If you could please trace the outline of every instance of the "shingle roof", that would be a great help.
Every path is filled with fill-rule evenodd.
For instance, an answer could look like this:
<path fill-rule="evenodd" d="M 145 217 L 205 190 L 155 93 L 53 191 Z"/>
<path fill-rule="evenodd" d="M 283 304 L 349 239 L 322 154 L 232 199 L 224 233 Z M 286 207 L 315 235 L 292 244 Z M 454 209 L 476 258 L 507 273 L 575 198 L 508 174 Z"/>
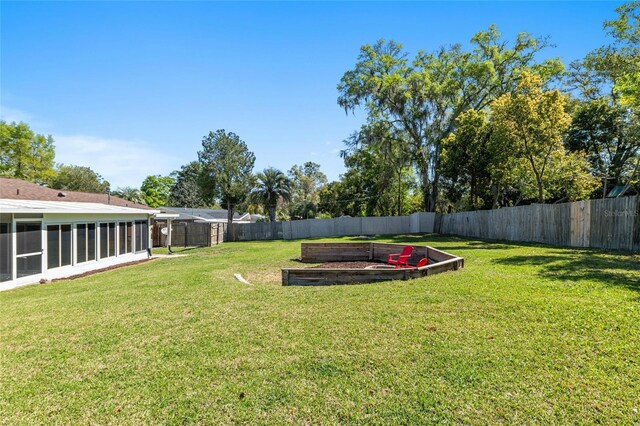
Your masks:
<path fill-rule="evenodd" d="M 6 199 L 0 199 L 0 213 L 57 213 L 80 214 L 92 213 L 109 214 L 153 214 L 159 212 L 158 210 L 142 209 L 97 203 L 80 202 L 58 201 L 24 200 Z"/>
<path fill-rule="evenodd" d="M 18 179 L 0 177 L 0 199 L 52 201 L 97 203 L 104 204 L 142 209 L 150 209 L 148 206 L 126 200 L 121 198 L 106 194 L 81 192 L 61 190 L 54 189 Z M 59 194 L 65 194 L 61 197 Z"/>

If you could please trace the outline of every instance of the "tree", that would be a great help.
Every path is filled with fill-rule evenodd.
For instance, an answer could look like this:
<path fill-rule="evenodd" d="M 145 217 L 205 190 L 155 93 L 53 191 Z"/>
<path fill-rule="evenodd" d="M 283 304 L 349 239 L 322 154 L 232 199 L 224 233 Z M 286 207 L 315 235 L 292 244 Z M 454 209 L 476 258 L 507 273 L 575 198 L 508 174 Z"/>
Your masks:
<path fill-rule="evenodd" d="M 314 217 L 317 210 L 317 205 L 319 201 L 319 190 L 327 181 L 326 175 L 320 171 L 320 165 L 314 162 L 305 162 L 302 166 L 294 165 L 288 172 L 289 180 L 291 188 L 291 197 L 289 205 L 290 216 L 305 219 Z"/>
<path fill-rule="evenodd" d="M 596 49 L 588 54 L 583 60 L 572 63 L 567 79 L 567 84 L 580 99 L 572 124 L 566 139 L 567 147 L 573 151 L 582 151 L 586 154 L 595 172 L 601 176 L 609 178 L 611 184 L 627 183 L 632 180 L 636 164 L 640 159 L 640 2 L 635 1 L 621 5 L 615 10 L 619 13 L 617 19 L 604 22 L 604 28 L 613 39 L 611 44 Z"/>
<path fill-rule="evenodd" d="M 525 71 L 521 76 L 517 91 L 512 94 L 506 94 L 495 100 L 491 106 L 493 126 L 493 136 L 504 150 L 508 150 L 516 161 L 515 166 L 519 188 L 525 197 L 535 196 L 540 203 L 544 203 L 547 195 L 551 194 L 553 189 L 560 190 L 563 186 L 568 197 L 574 199 L 586 196 L 594 188 L 594 181 L 587 173 L 588 166 L 585 158 L 573 153 L 567 153 L 562 143 L 562 138 L 571 121 L 570 115 L 565 111 L 566 99 L 558 90 L 543 91 L 541 78 Z"/>
<path fill-rule="evenodd" d="M 583 99 L 592 100 L 609 97 L 613 103 L 635 108 L 640 108 L 640 2 L 634 1 L 622 5 L 616 8 L 618 15 L 617 19 L 604 22 L 604 30 L 613 38 L 611 43 L 596 49 L 587 54 L 583 60 L 573 62 L 570 66 L 570 71 L 567 76 L 567 83 L 569 87 L 577 92 Z"/>
<path fill-rule="evenodd" d="M 362 126 L 360 132 L 356 132 L 348 139 L 344 141 L 346 149 L 341 152 L 347 171 L 342 179 L 350 183 L 344 188 L 351 188 L 351 192 L 361 194 L 362 204 L 365 208 L 363 214 L 368 216 L 381 215 L 401 215 L 405 207 L 406 198 L 414 185 L 414 178 L 413 171 L 410 166 L 410 158 L 402 148 L 404 141 L 398 141 L 390 130 L 390 126 L 384 120 Z"/>
<path fill-rule="evenodd" d="M 199 178 L 202 172 L 202 166 L 199 162 L 195 161 L 183 166 L 178 171 L 174 171 L 171 175 L 175 181 L 171 188 L 168 200 L 168 205 L 176 207 L 186 207 L 197 208 L 206 207 L 207 204 L 204 198 Z"/>
<path fill-rule="evenodd" d="M 319 192 L 319 199 L 318 208 L 319 212 L 330 216 L 331 217 L 339 217 L 342 213 L 339 202 L 340 197 L 341 181 L 333 181 L 324 185 Z"/>
<path fill-rule="evenodd" d="M 468 192 L 469 200 L 468 207 L 472 209 L 482 209 L 497 208 L 499 197 L 506 188 L 505 176 L 509 167 L 509 150 L 495 141 L 493 134 L 493 127 L 490 122 L 487 112 L 483 110 L 469 110 L 459 116 L 456 126 L 456 132 L 448 137 L 443 143 L 442 164 L 443 176 L 450 179 L 450 199 L 455 202 Z"/>
<path fill-rule="evenodd" d="M 49 181 L 50 187 L 63 190 L 87 192 L 94 193 L 107 193 L 110 187 L 110 183 L 102 178 L 98 173 L 94 172 L 91 168 L 87 167 L 71 165 L 60 165 L 57 170 L 56 174 Z"/>
<path fill-rule="evenodd" d="M 47 182 L 55 174 L 54 165 L 55 150 L 53 137 L 34 133 L 26 123 L 20 123 L 0 121 L 0 176 L 6 176 L 41 183 Z"/>
<path fill-rule="evenodd" d="M 142 204 L 146 204 L 144 197 L 144 195 L 141 190 L 133 187 L 125 186 L 126 187 L 121 187 L 112 192 L 112 194 L 118 197 L 135 203 Z"/>
<path fill-rule="evenodd" d="M 171 188 L 174 183 L 174 178 L 167 176 L 155 175 L 151 175 L 146 177 L 142 184 L 140 189 L 143 195 L 146 204 L 151 207 L 157 207 L 167 205 Z"/>
<path fill-rule="evenodd" d="M 459 44 L 433 53 L 420 52 L 411 63 L 407 60 L 407 54 L 397 42 L 380 40 L 374 45 L 362 46 L 355 68 L 345 73 L 338 86 L 339 94 L 338 103 L 348 112 L 362 106 L 366 109 L 369 123 L 384 121 L 392 125 L 390 129 L 394 140 L 407 142 L 400 148 L 410 154 L 414 165 L 420 176 L 425 210 L 434 211 L 439 193 L 441 144 L 454 129 L 455 121 L 460 114 L 468 109 L 482 110 L 488 107 L 492 100 L 514 89 L 522 70 L 529 69 L 547 80 L 561 72 L 562 67 L 558 60 L 551 60 L 538 64 L 534 63 L 536 54 L 548 45 L 545 39 L 536 39 L 524 33 L 518 35 L 512 47 L 501 39 L 501 35 L 494 25 L 487 30 L 476 34 L 472 39 L 473 51 L 465 52 Z"/>
<path fill-rule="evenodd" d="M 291 200 L 291 188 L 290 183 L 285 174 L 281 171 L 272 167 L 270 167 L 257 174 L 257 185 L 252 191 L 252 198 L 257 202 L 263 205 L 267 211 L 271 222 L 276 221 L 276 208 L 280 200 L 287 201 Z"/>
<path fill-rule="evenodd" d="M 593 53 L 594 66 L 605 72 L 613 82 L 613 90 L 620 98 L 620 103 L 629 107 L 640 109 L 640 1 L 633 1 L 617 7 L 618 18 L 610 21 L 605 21 L 604 26 L 609 35 L 613 37 L 613 43 L 597 50 Z"/>
<path fill-rule="evenodd" d="M 640 150 L 640 117 L 635 110 L 619 105 L 614 105 L 605 98 L 580 103 L 574 114 L 572 122 L 565 139 L 565 144 L 569 150 L 577 152 L 584 152 L 588 159 L 594 172 L 599 176 L 611 178 L 610 184 L 617 184 L 625 182 L 631 177 L 633 166 Z"/>
<path fill-rule="evenodd" d="M 318 209 L 321 213 L 327 214 L 332 217 L 349 216 L 364 216 L 367 206 L 366 201 L 370 198 L 365 195 L 361 182 L 358 178 L 357 174 L 352 171 L 349 171 L 341 176 L 341 180 L 327 183 L 321 190 L 319 195 L 320 199 Z"/>
<path fill-rule="evenodd" d="M 237 205 L 245 201 L 253 186 L 252 170 L 255 162 L 255 155 L 249 151 L 245 142 L 232 132 L 226 133 L 223 128 L 215 132 L 211 132 L 202 140 L 202 150 L 198 152 L 198 157 L 202 166 L 201 183 L 205 200 L 212 204 L 217 198 L 227 209 L 227 237 L 229 240 L 234 211 Z"/>

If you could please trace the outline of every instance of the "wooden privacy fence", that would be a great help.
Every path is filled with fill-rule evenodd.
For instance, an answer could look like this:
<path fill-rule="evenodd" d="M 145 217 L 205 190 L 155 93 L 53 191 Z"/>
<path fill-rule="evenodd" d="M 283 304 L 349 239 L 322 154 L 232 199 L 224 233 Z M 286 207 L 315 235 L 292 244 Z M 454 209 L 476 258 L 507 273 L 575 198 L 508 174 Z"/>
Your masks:
<path fill-rule="evenodd" d="M 171 245 L 177 247 L 200 246 L 212 246 L 223 242 L 226 228 L 226 224 L 222 223 L 207 223 L 185 222 L 172 222 L 172 234 Z M 162 234 L 161 229 L 166 228 L 166 223 L 157 221 L 153 227 L 152 233 L 153 243 L 154 247 L 166 246 L 166 235 Z"/>
<path fill-rule="evenodd" d="M 493 210 L 464 212 L 437 216 L 435 229 L 436 233 L 486 239 L 541 243 L 560 246 L 605 248 L 635 251 L 640 250 L 640 196 L 592 200 L 559 204 L 538 204 Z"/>
<path fill-rule="evenodd" d="M 264 240 L 283 239 L 287 240 L 320 237 L 389 234 L 422 233 L 434 233 L 435 213 L 418 212 L 408 216 L 374 217 L 342 217 L 330 219 L 312 219 L 272 223 L 266 222 L 258 223 L 232 224 L 231 241 Z"/>
<path fill-rule="evenodd" d="M 283 224 L 286 222 L 259 222 L 255 223 L 250 223 L 232 224 L 231 241 L 237 241 L 268 240 L 284 239 L 283 232 Z"/>
<path fill-rule="evenodd" d="M 415 213 L 409 216 L 389 217 L 343 217 L 331 219 L 313 219 L 288 222 L 233 224 L 231 234 L 231 241 L 287 239 L 299 239 L 319 237 L 389 234 L 436 233 L 486 239 L 525 242 L 535 242 L 558 246 L 587 247 L 640 251 L 640 196 L 603 199 L 557 204 L 537 204 L 492 210 L 463 212 L 443 215 L 432 213 Z"/>

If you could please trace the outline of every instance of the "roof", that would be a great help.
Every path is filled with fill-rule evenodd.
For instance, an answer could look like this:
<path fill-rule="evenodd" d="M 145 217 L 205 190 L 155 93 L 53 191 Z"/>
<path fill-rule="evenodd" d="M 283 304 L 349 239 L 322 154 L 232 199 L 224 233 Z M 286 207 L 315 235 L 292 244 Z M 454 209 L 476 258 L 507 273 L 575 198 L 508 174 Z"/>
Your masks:
<path fill-rule="evenodd" d="M 623 196 L 627 193 L 630 192 L 634 192 L 635 194 L 635 190 L 629 185 L 617 185 L 607 194 L 607 198 L 617 198 Z"/>
<path fill-rule="evenodd" d="M 164 212 L 180 214 L 176 220 L 194 220 L 210 222 L 221 221 L 227 221 L 227 210 L 221 209 L 191 208 L 164 206 L 158 208 Z M 242 220 L 247 214 L 241 215 L 237 213 L 234 213 L 233 218 L 234 221 Z"/>
<path fill-rule="evenodd" d="M 0 213 L 50 213 L 83 214 L 91 213 L 100 214 L 145 214 L 149 215 L 159 213 L 159 210 L 141 209 L 97 203 L 87 203 L 60 201 L 19 200 L 5 199 L 0 199 Z"/>
<path fill-rule="evenodd" d="M 10 178 L 0 177 L 0 199 L 29 200 L 47 201 L 70 202 L 99 203 L 124 207 L 128 207 L 140 209 L 150 209 L 149 207 L 141 204 L 103 193 L 92 193 L 52 189 L 44 186 L 18 179 Z M 64 193 L 64 196 L 59 195 Z"/>

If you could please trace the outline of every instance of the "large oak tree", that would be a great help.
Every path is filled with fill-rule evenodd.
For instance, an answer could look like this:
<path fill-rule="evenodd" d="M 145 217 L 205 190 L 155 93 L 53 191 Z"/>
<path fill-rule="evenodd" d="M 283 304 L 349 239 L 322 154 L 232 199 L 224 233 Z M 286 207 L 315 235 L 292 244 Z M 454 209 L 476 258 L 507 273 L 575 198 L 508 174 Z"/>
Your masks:
<path fill-rule="evenodd" d="M 255 155 L 249 151 L 245 142 L 241 140 L 239 136 L 232 132 L 227 133 L 223 128 L 205 136 L 202 141 L 202 150 L 198 152 L 198 157 L 202 166 L 201 185 L 206 200 L 211 204 L 218 201 L 227 208 L 227 238 L 229 240 L 234 212 L 239 204 L 245 201 L 253 186 L 253 177 L 252 172 L 255 161 Z"/>
<path fill-rule="evenodd" d="M 414 165 L 420 176 L 425 211 L 434 211 L 438 200 L 442 143 L 454 130 L 457 117 L 468 109 L 484 110 L 496 98 L 515 89 L 522 70 L 532 70 L 546 80 L 558 74 L 562 68 L 558 60 L 550 60 L 540 63 L 535 62 L 536 54 L 548 45 L 546 39 L 535 38 L 525 33 L 519 33 L 512 45 L 503 40 L 496 27 L 492 26 L 486 31 L 479 32 L 471 39 L 472 49 L 466 52 L 459 44 L 430 53 L 420 51 L 412 61 L 399 43 L 392 41 L 386 42 L 382 39 L 373 45 L 366 45 L 361 48 L 355 67 L 344 74 L 338 86 L 339 94 L 338 102 L 347 112 L 365 108 L 369 123 L 383 121 L 390 124 L 394 140 L 406 142 L 402 148 L 410 154 Z"/>

